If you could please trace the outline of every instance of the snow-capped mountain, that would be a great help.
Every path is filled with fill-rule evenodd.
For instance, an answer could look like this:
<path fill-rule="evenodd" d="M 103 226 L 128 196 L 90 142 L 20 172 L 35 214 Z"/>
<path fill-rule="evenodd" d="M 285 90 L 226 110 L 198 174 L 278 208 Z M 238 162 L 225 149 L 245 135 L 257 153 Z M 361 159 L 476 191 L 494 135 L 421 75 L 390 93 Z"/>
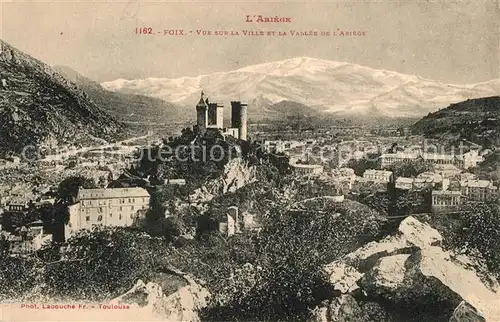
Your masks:
<path fill-rule="evenodd" d="M 109 90 L 157 97 L 180 105 L 191 106 L 195 105 L 202 89 L 207 93 L 211 100 L 224 103 L 237 99 L 251 102 L 256 101 L 265 101 L 273 104 L 286 100 L 303 104 L 323 112 L 360 115 L 371 114 L 381 116 L 421 116 L 447 106 L 451 103 L 473 98 L 500 94 L 500 79 L 478 84 L 460 85 L 445 84 L 415 76 L 371 68 L 348 63 L 323 60 L 305 57 L 291 59 L 255 65 L 228 72 L 221 72 L 193 77 L 183 77 L 174 79 L 162 78 L 151 78 L 136 80 L 119 79 L 114 81 L 102 83 L 102 86 Z"/>

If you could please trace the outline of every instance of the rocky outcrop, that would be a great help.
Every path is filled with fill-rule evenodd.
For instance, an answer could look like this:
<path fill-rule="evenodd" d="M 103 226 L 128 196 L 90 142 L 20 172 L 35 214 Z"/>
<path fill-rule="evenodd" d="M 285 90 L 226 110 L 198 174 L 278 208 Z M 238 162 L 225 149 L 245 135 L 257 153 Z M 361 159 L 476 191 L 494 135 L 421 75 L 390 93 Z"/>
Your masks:
<path fill-rule="evenodd" d="M 330 264 L 326 268 L 333 286 L 341 295 L 316 310 L 317 319 L 323 321 L 377 321 L 381 316 L 385 316 L 383 321 L 500 321 L 500 294 L 496 283 L 485 284 L 474 267 L 479 267 L 466 257 L 455 256 L 441 247 L 442 238 L 438 231 L 412 217 L 408 217 L 400 224 L 398 234 L 377 242 L 371 242 L 341 259 Z"/>
<path fill-rule="evenodd" d="M 140 280 L 128 291 L 122 295 L 112 300 L 110 304 L 128 304 L 135 309 L 144 310 L 142 313 L 145 319 L 163 320 L 170 321 L 200 321 L 198 313 L 201 309 L 207 306 L 211 296 L 207 289 L 197 283 L 188 276 L 183 276 L 186 280 L 188 285 L 182 287 L 172 294 L 168 295 L 164 294 L 161 286 L 156 283 L 150 282 L 146 284 Z"/>
<path fill-rule="evenodd" d="M 202 187 L 194 191 L 190 198 L 194 203 L 202 203 L 207 202 L 214 198 L 215 196 L 222 195 L 229 192 L 233 192 L 257 180 L 256 169 L 253 167 L 248 166 L 247 162 L 240 158 L 234 158 L 228 162 L 225 166 L 223 174 L 219 178 L 209 181 Z"/>
<path fill-rule="evenodd" d="M 79 144 L 88 145 L 96 144 L 105 140 L 116 139 L 128 132 L 123 124 L 118 122 L 94 103 L 84 91 L 47 65 L 0 40 L 0 77 L 3 81 L 0 87 L 0 154 L 12 152 L 19 155 L 28 145 L 34 152 L 34 146 L 51 149 L 58 146 Z"/>

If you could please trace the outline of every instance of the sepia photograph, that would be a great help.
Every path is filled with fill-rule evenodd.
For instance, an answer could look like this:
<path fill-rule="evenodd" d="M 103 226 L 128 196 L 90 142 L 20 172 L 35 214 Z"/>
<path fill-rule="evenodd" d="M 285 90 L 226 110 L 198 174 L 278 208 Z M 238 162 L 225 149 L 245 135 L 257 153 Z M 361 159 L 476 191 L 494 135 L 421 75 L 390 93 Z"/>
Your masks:
<path fill-rule="evenodd" d="M 194 321 L 427 322 L 500 322 L 500 1 L 492 0 L 233 1 L 97 0 L 0 0 L 0 321 Z"/>

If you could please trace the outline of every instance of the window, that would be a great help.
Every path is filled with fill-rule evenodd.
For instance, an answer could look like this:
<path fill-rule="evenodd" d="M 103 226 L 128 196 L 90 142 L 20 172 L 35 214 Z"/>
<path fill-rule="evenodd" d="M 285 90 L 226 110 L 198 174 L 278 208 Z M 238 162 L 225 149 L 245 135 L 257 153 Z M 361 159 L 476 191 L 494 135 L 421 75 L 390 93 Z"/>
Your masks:
<path fill-rule="evenodd" d="M 132 202 L 130 198 L 129 197 L 128 201 L 130 204 Z"/>
<path fill-rule="evenodd" d="M 101 207 L 99 207 L 99 213 L 102 213 L 103 212 L 103 208 Z"/>
<path fill-rule="evenodd" d="M 99 215 L 97 219 L 98 221 L 102 221 L 103 218 L 102 215 Z"/>
<path fill-rule="evenodd" d="M 123 209 L 122 205 L 121 207 L 120 205 L 120 211 L 124 210 Z"/>
<path fill-rule="evenodd" d="M 110 212 L 109 217 L 112 217 L 112 213 L 111 214 Z"/>
<path fill-rule="evenodd" d="M 131 210 L 134 210 L 134 206 L 131 206 Z"/>
<path fill-rule="evenodd" d="M 122 219 L 122 215 L 120 213 L 119 217 L 120 221 Z"/>
<path fill-rule="evenodd" d="M 86 221 L 90 221 L 90 216 L 86 216 Z"/>

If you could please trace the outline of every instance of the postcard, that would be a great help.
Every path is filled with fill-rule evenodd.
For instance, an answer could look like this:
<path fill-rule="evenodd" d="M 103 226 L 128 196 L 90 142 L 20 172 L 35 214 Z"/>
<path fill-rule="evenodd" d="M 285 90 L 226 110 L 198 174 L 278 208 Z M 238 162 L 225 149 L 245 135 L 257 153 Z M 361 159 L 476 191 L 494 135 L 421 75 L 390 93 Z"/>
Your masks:
<path fill-rule="evenodd" d="M 500 5 L 498 1 L 396 0 L 316 1 L 0 0 L 0 321 L 500 321 Z"/>

